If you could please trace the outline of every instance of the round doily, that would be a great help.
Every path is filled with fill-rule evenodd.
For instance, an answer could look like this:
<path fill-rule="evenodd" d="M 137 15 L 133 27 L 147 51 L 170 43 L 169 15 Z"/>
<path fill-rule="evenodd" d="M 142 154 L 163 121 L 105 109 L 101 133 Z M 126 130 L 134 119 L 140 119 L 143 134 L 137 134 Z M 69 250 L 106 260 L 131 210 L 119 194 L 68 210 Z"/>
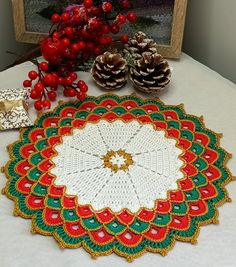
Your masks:
<path fill-rule="evenodd" d="M 99 97 L 87 97 L 84 102 L 70 103 L 61 103 L 54 111 L 41 115 L 33 127 L 22 130 L 20 140 L 9 146 L 10 160 L 4 168 L 8 181 L 3 192 L 15 202 L 14 214 L 27 218 L 32 218 L 32 231 L 47 235 L 53 235 L 61 247 L 76 248 L 82 246 L 94 257 L 114 252 L 130 261 L 147 251 L 160 253 L 164 255 L 173 247 L 175 240 L 195 242 L 199 233 L 200 225 L 218 222 L 217 206 L 229 200 L 225 186 L 233 177 L 225 165 L 230 155 L 219 146 L 219 135 L 206 128 L 202 119 L 185 113 L 182 106 L 167 106 L 157 99 L 144 100 L 134 96 L 103 95 Z"/>

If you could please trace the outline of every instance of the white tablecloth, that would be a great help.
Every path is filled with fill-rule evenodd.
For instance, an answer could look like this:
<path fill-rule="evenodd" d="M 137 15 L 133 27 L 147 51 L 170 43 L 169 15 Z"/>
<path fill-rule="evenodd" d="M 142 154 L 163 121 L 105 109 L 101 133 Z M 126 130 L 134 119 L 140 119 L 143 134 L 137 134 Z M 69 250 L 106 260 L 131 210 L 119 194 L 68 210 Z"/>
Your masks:
<path fill-rule="evenodd" d="M 132 266 L 139 267 L 144 266 L 155 267 L 159 266 L 163 267 L 168 266 L 195 267 L 204 266 L 225 267 L 236 266 L 236 183 L 232 181 L 227 188 L 234 203 L 227 203 L 220 207 L 219 225 L 202 226 L 197 245 L 186 243 L 177 242 L 173 250 L 165 257 L 155 254 L 147 253 L 130 264 L 120 257 L 113 255 L 101 257 L 94 261 L 83 249 L 60 249 L 53 238 L 30 234 L 30 227 L 31 221 L 12 216 L 13 202 L 1 195 L 0 200 L 0 267 L 7 267 L 46 267 L 59 266 L 74 267 L 117 267 Z M 187 112 L 200 116 L 204 116 L 207 127 L 224 135 L 221 141 L 221 145 L 234 155 L 228 165 L 235 176 L 236 174 L 236 85 L 225 79 L 205 66 L 197 62 L 184 53 L 180 61 L 170 61 L 173 71 L 172 81 L 168 90 L 161 93 L 160 97 L 165 103 L 174 104 L 184 103 Z M 27 71 L 34 68 L 29 62 L 0 73 L 0 89 L 19 87 L 27 75 Z M 4 165 L 9 158 L 5 147 L 19 138 L 18 131 L 0 132 L 0 166 Z M 89 73 L 79 73 L 80 77 L 89 83 L 89 94 L 97 96 L 104 93 L 93 84 Z M 125 89 L 120 90 L 116 94 L 123 95 L 133 92 L 132 85 L 127 85 Z M 0 173 L 0 188 L 4 187 L 6 181 L 4 175 Z M 34 110 L 31 106 L 30 111 L 31 118 L 35 118 Z"/>

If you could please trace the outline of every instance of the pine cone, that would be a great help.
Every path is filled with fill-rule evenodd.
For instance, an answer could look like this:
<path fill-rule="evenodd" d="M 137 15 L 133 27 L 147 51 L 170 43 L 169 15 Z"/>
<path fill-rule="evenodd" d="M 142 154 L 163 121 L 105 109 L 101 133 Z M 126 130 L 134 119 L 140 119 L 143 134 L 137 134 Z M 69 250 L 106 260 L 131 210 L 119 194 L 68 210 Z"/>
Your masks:
<path fill-rule="evenodd" d="M 108 90 L 112 90 L 121 88 L 122 87 L 126 84 L 128 77 L 127 72 L 128 74 L 128 70 L 126 60 L 118 53 L 114 53 L 106 52 L 103 54 L 98 56 L 95 60 L 92 67 L 92 75 L 94 80 L 98 85 L 104 89 Z"/>
<path fill-rule="evenodd" d="M 171 71 L 168 63 L 161 55 L 157 53 L 154 54 L 147 52 L 143 54 L 142 58 L 135 61 L 134 67 L 130 67 L 130 78 L 134 85 L 136 89 L 146 93 L 156 93 L 164 89 L 164 88 L 170 81 Z"/>
<path fill-rule="evenodd" d="M 145 33 L 141 32 L 137 32 L 132 39 L 131 38 L 127 44 L 125 44 L 124 52 L 126 52 L 130 53 L 133 59 L 137 59 L 141 58 L 143 53 L 145 52 L 156 53 L 157 51 L 157 45 L 154 41 L 154 40 L 147 37 Z"/>

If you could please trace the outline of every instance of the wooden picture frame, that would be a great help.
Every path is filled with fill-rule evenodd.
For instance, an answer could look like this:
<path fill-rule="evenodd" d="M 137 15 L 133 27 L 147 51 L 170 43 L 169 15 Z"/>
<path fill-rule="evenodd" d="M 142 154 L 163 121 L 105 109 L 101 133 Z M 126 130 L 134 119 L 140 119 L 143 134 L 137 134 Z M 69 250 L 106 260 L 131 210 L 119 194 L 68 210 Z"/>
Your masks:
<path fill-rule="evenodd" d="M 16 41 L 21 42 L 27 43 L 31 43 L 35 44 L 39 42 L 39 40 L 46 36 L 48 34 L 40 32 L 35 32 L 27 31 L 26 26 L 25 11 L 24 4 L 24 0 L 12 0 L 13 17 L 14 23 L 15 35 Z"/>
<path fill-rule="evenodd" d="M 181 54 L 182 45 L 184 29 L 185 20 L 187 4 L 187 0 L 174 0 L 173 14 L 172 23 L 171 35 L 169 44 L 158 44 L 158 50 L 164 57 L 171 58 L 179 58 Z M 16 40 L 20 42 L 31 43 L 37 43 L 44 37 L 48 34 L 43 32 L 38 32 L 28 31 L 26 25 L 26 18 L 25 13 L 24 0 L 12 0 L 13 13 L 15 32 Z"/>
<path fill-rule="evenodd" d="M 185 20 L 186 16 L 187 4 L 187 0 L 175 0 L 175 3 L 173 13 L 172 31 L 171 36 L 171 40 L 170 45 L 158 45 L 158 50 L 164 57 L 171 58 L 179 58 L 181 54 L 182 50 L 182 46 L 184 33 Z"/>

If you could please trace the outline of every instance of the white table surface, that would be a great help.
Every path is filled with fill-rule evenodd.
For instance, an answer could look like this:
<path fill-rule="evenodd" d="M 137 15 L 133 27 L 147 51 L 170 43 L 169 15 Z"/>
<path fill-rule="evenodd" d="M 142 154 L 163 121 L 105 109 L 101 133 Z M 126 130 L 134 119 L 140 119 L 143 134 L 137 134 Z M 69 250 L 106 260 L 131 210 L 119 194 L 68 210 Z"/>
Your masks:
<path fill-rule="evenodd" d="M 82 249 L 60 249 L 53 238 L 30 233 L 30 227 L 31 221 L 12 216 L 13 202 L 4 196 L 0 195 L 0 267 L 7 267 L 45 267 L 59 266 L 74 267 L 117 267 L 132 266 L 139 267 L 143 266 L 156 267 L 174 266 L 189 267 L 202 266 L 227 267 L 236 266 L 236 182 L 232 182 L 227 187 L 233 202 L 224 204 L 219 210 L 220 214 L 219 219 L 220 225 L 202 226 L 197 245 L 187 243 L 177 242 L 173 250 L 165 257 L 155 254 L 147 253 L 132 263 L 127 263 L 123 258 L 113 255 L 101 257 L 96 260 L 91 259 L 90 255 Z M 173 71 L 172 81 L 168 90 L 161 93 L 160 97 L 165 103 L 173 105 L 183 103 L 187 112 L 199 116 L 203 115 L 207 127 L 224 135 L 220 144 L 234 156 L 227 165 L 236 176 L 236 85 L 227 80 L 185 54 L 184 53 L 180 61 L 170 61 Z M 20 87 L 29 70 L 35 68 L 28 62 L 0 73 L 0 89 Z M 19 138 L 18 130 L 0 132 L 0 166 L 4 165 L 9 158 L 5 147 Z M 79 73 L 80 77 L 89 83 L 89 95 L 99 95 L 104 92 L 97 89 L 88 73 Z M 132 85 L 128 85 L 123 89 L 116 94 L 123 95 L 133 92 Z M 0 177 L 0 190 L 4 187 L 6 181 L 5 177 L 1 172 Z M 29 114 L 34 119 L 36 115 L 32 106 Z"/>

